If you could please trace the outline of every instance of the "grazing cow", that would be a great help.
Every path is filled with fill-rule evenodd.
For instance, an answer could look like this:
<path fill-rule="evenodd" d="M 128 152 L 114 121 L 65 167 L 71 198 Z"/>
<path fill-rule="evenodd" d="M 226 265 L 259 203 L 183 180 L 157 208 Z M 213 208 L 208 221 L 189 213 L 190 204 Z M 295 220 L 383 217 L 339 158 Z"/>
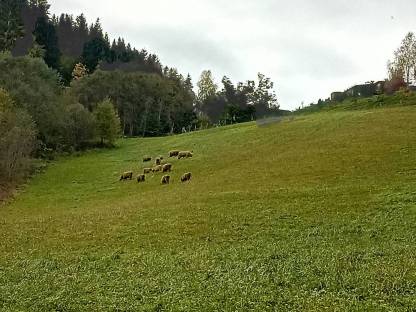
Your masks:
<path fill-rule="evenodd" d="M 137 181 L 138 183 L 145 182 L 146 176 L 143 174 L 141 174 L 137 176 Z"/>
<path fill-rule="evenodd" d="M 156 165 L 158 165 L 156 166 L 161 165 L 162 160 L 159 156 L 157 159 L 156 157 L 155 164 Z"/>
<path fill-rule="evenodd" d="M 162 166 L 162 171 L 163 173 L 167 172 L 171 172 L 172 168 L 172 164 L 169 163 Z"/>
<path fill-rule="evenodd" d="M 169 152 L 169 157 L 177 157 L 179 155 L 180 151 L 178 150 L 173 150 Z"/>
<path fill-rule="evenodd" d="M 121 175 L 120 180 L 120 181 L 129 179 L 132 180 L 133 174 L 133 172 L 129 171 L 131 172 L 125 172 Z"/>
<path fill-rule="evenodd" d="M 147 156 L 143 157 L 143 162 L 149 162 L 153 159 L 150 157 Z"/>
<path fill-rule="evenodd" d="M 166 175 L 162 177 L 161 182 L 162 185 L 166 185 L 170 183 L 170 176 L 168 175 Z"/>
<path fill-rule="evenodd" d="M 189 151 L 181 151 L 178 155 L 178 159 L 184 158 L 188 158 L 193 157 L 193 153 Z"/>
<path fill-rule="evenodd" d="M 181 182 L 183 182 L 190 181 L 192 177 L 192 173 L 188 172 L 189 173 L 185 173 L 181 178 Z"/>
<path fill-rule="evenodd" d="M 162 171 L 162 166 L 160 165 L 156 166 L 151 170 L 154 172 L 158 172 Z"/>
<path fill-rule="evenodd" d="M 143 174 L 148 174 L 152 172 L 152 168 L 144 168 L 143 170 Z"/>

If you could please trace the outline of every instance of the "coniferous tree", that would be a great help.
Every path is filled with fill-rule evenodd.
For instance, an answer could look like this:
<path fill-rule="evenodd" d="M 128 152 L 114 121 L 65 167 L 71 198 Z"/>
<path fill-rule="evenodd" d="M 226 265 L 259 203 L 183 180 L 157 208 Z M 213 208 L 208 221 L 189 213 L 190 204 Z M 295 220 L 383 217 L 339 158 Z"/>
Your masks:
<path fill-rule="evenodd" d="M 193 85 L 191 75 L 188 73 L 186 80 L 184 81 L 184 85 L 185 89 L 193 99 L 195 98 L 195 94 L 193 89 Z"/>
<path fill-rule="evenodd" d="M 84 15 L 82 14 L 76 18 L 75 25 L 75 41 L 73 42 L 74 46 L 73 48 L 74 54 L 75 55 L 72 55 L 77 57 L 82 55 L 83 49 L 85 44 L 88 40 L 89 36 L 88 24 L 86 19 Z"/>
<path fill-rule="evenodd" d="M 20 56 L 27 55 L 30 49 L 34 46 L 34 42 L 33 33 L 35 29 L 36 23 L 40 17 L 48 18 L 49 10 L 49 5 L 47 1 L 37 0 L 32 0 L 28 1 L 24 1 L 20 14 L 23 23 L 24 31 L 24 36 L 18 39 L 12 50 L 12 54 L 16 56 Z"/>
<path fill-rule="evenodd" d="M 162 72 L 162 66 L 159 59 L 157 55 L 154 54 L 150 54 L 146 59 L 147 71 L 161 74 Z"/>
<path fill-rule="evenodd" d="M 24 35 L 24 30 L 23 23 L 21 19 L 21 11 L 25 2 L 24 0 L 2 0 L 0 3 L 0 51 L 11 50 L 14 46 L 16 41 Z"/>
<path fill-rule="evenodd" d="M 35 28 L 34 33 L 36 43 L 43 47 L 45 50 L 45 55 L 44 59 L 46 64 L 51 67 L 55 69 L 59 69 L 59 60 L 61 55 L 58 44 L 58 39 L 54 25 L 44 16 L 43 16 L 38 19 Z"/>
<path fill-rule="evenodd" d="M 103 31 L 100 20 L 98 17 L 96 21 L 94 24 L 91 24 L 89 32 L 89 39 L 90 41 L 97 38 L 103 39 L 104 38 Z"/>
<path fill-rule="evenodd" d="M 28 2 L 30 7 L 36 7 L 41 8 L 43 12 L 47 13 L 49 11 L 50 7 L 48 0 L 29 0 Z"/>
<path fill-rule="evenodd" d="M 89 72 L 94 72 L 100 62 L 101 61 L 110 59 L 110 49 L 107 42 L 102 38 L 95 38 L 85 44 L 84 47 L 82 57 L 83 61 L 87 68 Z"/>
<path fill-rule="evenodd" d="M 110 43 L 111 45 L 108 33 L 105 33 L 104 37 L 103 37 L 108 47 L 110 47 Z"/>
<path fill-rule="evenodd" d="M 75 23 L 72 16 L 67 14 L 62 14 L 59 19 L 55 24 L 56 30 L 57 35 L 59 39 L 59 47 L 62 54 L 68 56 L 76 56 L 74 52 L 74 43 L 76 40 L 76 33 L 74 27 Z"/>

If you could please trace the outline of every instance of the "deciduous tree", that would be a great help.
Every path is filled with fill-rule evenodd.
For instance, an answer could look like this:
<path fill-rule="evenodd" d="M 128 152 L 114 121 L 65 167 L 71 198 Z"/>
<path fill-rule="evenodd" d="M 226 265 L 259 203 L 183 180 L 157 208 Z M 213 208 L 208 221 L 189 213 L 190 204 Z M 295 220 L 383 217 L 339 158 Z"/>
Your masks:
<path fill-rule="evenodd" d="M 197 97 L 199 102 L 203 103 L 209 99 L 211 97 L 215 96 L 217 91 L 218 87 L 215 83 L 213 78 L 212 73 L 210 70 L 206 70 L 204 71 L 203 71 L 197 84 L 198 88 L 198 93 Z"/>
<path fill-rule="evenodd" d="M 81 63 L 77 63 L 74 68 L 72 74 L 73 81 L 74 80 L 78 80 L 82 78 L 88 74 L 88 71 L 85 65 Z"/>
<path fill-rule="evenodd" d="M 113 103 L 108 99 L 107 99 L 100 103 L 99 103 L 95 111 L 96 129 L 97 134 L 100 138 L 102 144 L 106 143 L 110 145 L 114 145 L 115 141 L 120 134 L 120 119 L 117 113 L 114 108 Z"/>
<path fill-rule="evenodd" d="M 0 176 L 0 184 L 13 182 L 27 173 L 30 166 L 30 157 L 34 150 L 36 141 L 36 132 L 35 125 L 29 114 L 25 111 L 16 107 L 10 97 L 5 90 L 0 89 Z"/>
<path fill-rule="evenodd" d="M 394 60 L 388 62 L 388 68 L 390 79 L 397 79 L 399 74 L 403 75 L 404 80 L 408 85 L 416 80 L 416 37 L 413 32 L 409 32 L 405 37 L 402 42 L 400 47 L 395 51 L 394 56 Z"/>

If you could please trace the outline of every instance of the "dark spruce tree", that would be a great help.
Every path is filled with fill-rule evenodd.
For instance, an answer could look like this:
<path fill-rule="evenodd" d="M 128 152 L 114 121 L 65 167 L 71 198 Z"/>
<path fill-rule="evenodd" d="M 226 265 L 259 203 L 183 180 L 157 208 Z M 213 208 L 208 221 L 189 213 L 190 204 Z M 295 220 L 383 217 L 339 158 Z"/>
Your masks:
<path fill-rule="evenodd" d="M 100 62 L 100 61 L 109 60 L 110 58 L 110 48 L 108 44 L 105 39 L 97 37 L 86 43 L 84 46 L 82 57 L 84 63 L 89 71 L 90 72 L 94 72 Z"/>
<path fill-rule="evenodd" d="M 99 17 L 94 24 L 91 24 L 89 32 L 89 39 L 92 40 L 98 38 L 104 38 L 103 31 Z"/>
<path fill-rule="evenodd" d="M 23 23 L 24 31 L 24 36 L 18 39 L 15 44 L 12 50 L 12 54 L 15 56 L 20 56 L 27 55 L 32 48 L 36 45 L 34 42 L 33 33 L 35 29 L 36 23 L 39 18 L 43 16 L 48 18 L 48 14 L 49 6 L 47 1 L 35 0 L 28 1 L 24 1 L 20 14 Z"/>
<path fill-rule="evenodd" d="M 8 51 L 12 49 L 18 39 L 24 36 L 24 31 L 23 22 L 21 18 L 21 11 L 25 2 L 24 0 L 1 0 L 0 3 L 0 51 Z"/>
<path fill-rule="evenodd" d="M 84 46 L 85 44 L 88 40 L 89 33 L 87 20 L 83 14 L 81 14 L 76 18 L 74 32 L 75 30 L 75 37 L 74 35 L 75 40 L 73 42 L 73 55 L 71 56 L 77 57 L 81 56 L 83 51 Z"/>
<path fill-rule="evenodd" d="M 60 57 L 61 55 L 58 44 L 58 39 L 55 27 L 52 22 L 48 20 L 47 16 L 42 16 L 37 20 L 33 34 L 35 38 L 36 43 L 43 47 L 45 50 L 45 54 L 44 59 L 46 64 L 51 68 L 58 69 L 60 64 Z"/>
<path fill-rule="evenodd" d="M 59 39 L 59 47 L 62 54 L 68 56 L 74 56 L 74 47 L 73 49 L 76 33 L 74 27 L 75 23 L 72 16 L 67 14 L 63 14 L 58 18 L 53 18 L 54 23 L 56 28 L 57 35 Z"/>

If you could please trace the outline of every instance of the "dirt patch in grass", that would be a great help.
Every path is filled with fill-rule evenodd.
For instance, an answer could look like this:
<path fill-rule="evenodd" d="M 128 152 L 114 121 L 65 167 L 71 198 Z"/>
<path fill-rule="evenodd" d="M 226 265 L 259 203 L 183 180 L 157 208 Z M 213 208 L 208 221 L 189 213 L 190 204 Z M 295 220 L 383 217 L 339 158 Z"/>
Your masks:
<path fill-rule="evenodd" d="M 15 185 L 7 184 L 0 184 L 0 204 L 4 203 L 5 202 L 12 197 L 15 190 L 16 190 L 16 186 Z"/>

